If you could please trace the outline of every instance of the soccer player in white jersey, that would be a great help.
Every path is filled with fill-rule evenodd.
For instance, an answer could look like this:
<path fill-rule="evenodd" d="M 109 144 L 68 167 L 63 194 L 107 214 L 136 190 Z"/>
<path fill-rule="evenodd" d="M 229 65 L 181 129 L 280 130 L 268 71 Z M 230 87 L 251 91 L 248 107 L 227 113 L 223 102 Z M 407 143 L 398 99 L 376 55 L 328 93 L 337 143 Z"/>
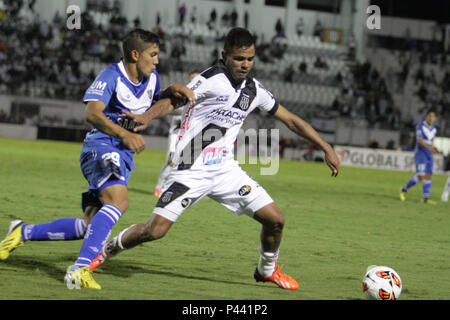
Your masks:
<path fill-rule="evenodd" d="M 155 196 L 159 197 L 161 193 L 161 189 L 163 185 L 167 179 L 173 166 L 172 157 L 175 151 L 176 143 L 178 139 L 178 135 L 181 124 L 183 113 L 183 109 L 180 108 L 171 113 L 172 118 L 169 129 L 168 142 L 168 149 L 166 157 L 166 161 L 162 168 L 156 185 L 154 190 Z M 189 83 L 196 76 L 201 72 L 197 70 L 192 70 L 189 75 Z"/>
<path fill-rule="evenodd" d="M 23 245 L 25 241 L 71 240 L 84 239 L 79 255 L 74 264 L 68 268 L 64 281 L 70 289 L 81 288 L 101 289 L 101 287 L 93 278 L 89 268 L 91 261 L 98 255 L 108 237 L 113 226 L 127 209 L 129 204 L 127 182 L 134 168 L 134 153 L 139 153 L 145 149 L 145 141 L 140 134 L 133 132 L 135 121 L 120 114 L 125 110 L 133 114 L 141 114 L 152 109 L 150 107 L 167 106 L 185 99 L 194 99 L 193 92 L 185 86 L 173 85 L 161 93 L 159 77 L 156 68 L 159 61 L 159 38 L 155 33 L 136 28 L 123 39 L 123 60 L 110 65 L 103 70 L 87 90 L 83 99 L 87 106 L 86 120 L 95 128 L 86 135 L 81 152 L 80 161 L 81 170 L 89 185 L 89 190 L 82 195 L 82 207 L 85 214 L 84 219 L 64 218 L 41 224 L 26 224 L 20 220 L 12 221 L 8 234 L 0 246 L 0 259 L 5 260 L 14 249 Z"/>
<path fill-rule="evenodd" d="M 441 196 L 441 200 L 444 202 L 448 202 L 448 199 L 450 191 L 450 175 L 447 179 L 446 183 L 445 183 L 443 191 Z"/>
<path fill-rule="evenodd" d="M 157 240 L 164 236 L 186 208 L 190 207 L 207 195 L 238 215 L 246 214 L 262 224 L 259 262 L 254 273 L 255 281 L 272 282 L 284 289 L 295 290 L 299 288 L 298 281 L 281 272 L 277 263 L 285 218 L 263 187 L 242 170 L 233 155 L 234 142 L 246 117 L 256 108 L 266 111 L 283 122 L 294 132 L 314 142 L 325 152 L 325 161 L 330 168 L 334 177 L 338 174 L 339 160 L 332 147 L 320 137 L 312 127 L 299 117 L 290 112 L 277 102 L 271 93 L 264 88 L 260 82 L 248 75 L 254 65 L 255 53 L 254 37 L 246 29 L 234 28 L 226 35 L 222 60 L 193 79 L 187 86 L 194 91 L 196 102 L 185 113 L 173 160 L 174 166 L 152 215 L 146 224 L 136 224 L 122 231 L 105 245 L 98 257 L 91 264 L 92 271 L 108 258 L 125 249 L 129 249 L 143 242 Z M 145 127 L 151 117 L 145 115 L 132 117 Z M 161 110 L 160 117 L 172 111 L 169 106 L 166 110 Z"/>
<path fill-rule="evenodd" d="M 423 193 L 423 197 L 422 201 L 426 204 L 435 204 L 437 203 L 429 198 L 431 192 L 433 168 L 433 154 L 437 153 L 437 149 L 433 145 L 433 141 L 436 135 L 437 130 L 434 124 L 436 118 L 436 114 L 434 110 L 429 110 L 424 121 L 420 123 L 416 126 L 416 135 L 415 158 L 416 173 L 402 188 L 400 194 L 400 200 L 405 202 L 407 191 L 421 181 L 422 181 Z"/>

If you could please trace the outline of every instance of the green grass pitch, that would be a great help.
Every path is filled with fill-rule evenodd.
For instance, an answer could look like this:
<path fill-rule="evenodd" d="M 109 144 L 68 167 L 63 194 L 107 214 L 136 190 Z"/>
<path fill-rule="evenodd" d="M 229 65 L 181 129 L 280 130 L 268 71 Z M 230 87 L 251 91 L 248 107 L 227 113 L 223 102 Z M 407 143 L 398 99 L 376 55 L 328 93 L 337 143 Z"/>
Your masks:
<path fill-rule="evenodd" d="M 339 300 L 362 299 L 361 280 L 368 265 L 388 265 L 400 274 L 404 285 L 400 300 L 450 300 L 450 249 L 450 204 L 438 201 L 437 206 L 425 205 L 420 202 L 422 187 L 417 186 L 410 190 L 406 203 L 398 200 L 399 189 L 413 173 L 342 167 L 338 178 L 331 178 L 329 169 L 322 163 L 281 161 L 278 175 L 260 177 L 257 165 L 243 165 L 244 169 L 266 188 L 286 217 L 284 235 L 280 250 L 279 264 L 284 264 L 284 271 L 299 281 L 301 289 L 293 292 L 280 289 L 272 284 L 255 282 L 252 274 L 260 256 L 258 252 L 260 225 L 246 216 L 238 217 L 208 197 L 187 210 L 163 239 L 124 252 L 108 262 L 93 274 L 103 290 L 68 290 L 63 281 L 66 268 L 74 262 L 79 252 L 82 241 L 28 242 L 11 254 L 8 260 L 0 262 L 0 299 L 52 299 L 185 300 L 217 299 L 222 300 L 250 299 L 291 300 Z M 30 224 L 47 222 L 61 217 L 81 217 L 80 194 L 86 190 L 87 185 L 81 173 L 78 160 L 81 144 L 46 141 L 31 141 L 0 139 L 0 239 L 6 234 L 10 221 L 19 218 Z M 152 192 L 165 157 L 165 152 L 147 150 L 135 157 L 136 167 L 129 184 L 130 207 L 112 231 L 112 236 L 133 223 L 146 222 L 157 200 Z M 439 201 L 446 175 L 434 175 L 431 199 Z"/>

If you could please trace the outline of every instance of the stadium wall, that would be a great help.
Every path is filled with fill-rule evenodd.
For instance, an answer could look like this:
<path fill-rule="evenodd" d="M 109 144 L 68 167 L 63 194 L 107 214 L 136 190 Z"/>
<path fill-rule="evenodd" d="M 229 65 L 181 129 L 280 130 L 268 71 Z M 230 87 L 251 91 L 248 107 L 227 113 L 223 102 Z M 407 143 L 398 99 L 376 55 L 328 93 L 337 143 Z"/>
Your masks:
<path fill-rule="evenodd" d="M 4 95 L 0 95 L 0 110 L 6 111 L 6 114 L 11 114 L 11 104 L 31 103 L 38 106 L 39 111 L 37 116 L 29 119 L 25 119 L 25 123 L 42 127 L 50 128 L 45 131 L 39 131 L 42 137 L 49 138 L 55 133 L 50 131 L 51 128 L 64 128 L 65 127 L 76 130 L 82 130 L 85 123 L 85 107 L 84 103 L 76 101 L 63 100 Z M 400 140 L 400 135 L 398 131 L 355 127 L 350 126 L 345 120 L 339 119 L 332 119 L 322 126 L 319 124 L 311 123 L 326 141 L 333 144 L 341 144 L 359 146 L 367 146 L 372 138 L 376 139 L 381 146 L 385 146 L 390 140 L 394 141 L 395 146 L 399 146 Z M 279 133 L 280 138 L 290 138 L 297 139 L 298 137 L 281 122 L 277 120 L 269 125 L 265 124 L 262 126 L 280 130 Z M 258 118 L 253 114 L 247 119 L 244 129 L 252 128 L 257 129 L 261 126 L 258 123 Z M 160 149 L 160 144 L 159 142 L 155 144 L 155 149 Z M 80 123 L 80 127 L 72 126 L 74 122 Z M 19 138 L 24 134 L 16 132 L 16 137 Z M 0 136 L 8 136 L 0 134 Z M 75 138 L 79 136 L 78 133 Z"/>

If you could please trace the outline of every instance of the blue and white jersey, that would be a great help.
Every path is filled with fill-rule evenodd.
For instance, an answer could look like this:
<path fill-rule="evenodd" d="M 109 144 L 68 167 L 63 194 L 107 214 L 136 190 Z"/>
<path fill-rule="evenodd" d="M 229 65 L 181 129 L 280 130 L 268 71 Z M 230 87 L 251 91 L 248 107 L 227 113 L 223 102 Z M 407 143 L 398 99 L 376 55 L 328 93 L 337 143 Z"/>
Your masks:
<path fill-rule="evenodd" d="M 90 101 L 102 101 L 106 106 L 104 113 L 111 121 L 130 131 L 137 125 L 131 119 L 119 117 L 124 109 L 134 114 L 144 114 L 160 97 L 160 80 L 159 75 L 156 70 L 147 78 L 143 78 L 141 82 L 135 83 L 129 79 L 122 60 L 119 63 L 111 64 L 100 73 L 85 93 L 83 100 L 86 103 Z M 106 135 L 94 128 L 87 136 L 89 139 Z"/>
<path fill-rule="evenodd" d="M 160 97 L 160 80 L 159 75 L 156 70 L 148 77 L 142 79 L 140 83 L 135 83 L 130 80 L 126 72 L 123 61 L 110 65 L 100 72 L 100 73 L 91 85 L 86 91 L 83 100 L 86 104 L 90 101 L 102 101 L 106 106 L 103 112 L 111 121 L 130 131 L 136 126 L 133 120 L 126 117 L 119 117 L 124 109 L 134 114 L 144 114 Z M 123 144 L 121 140 L 106 134 L 94 128 L 85 136 L 81 158 L 87 153 L 91 152 L 97 154 L 99 149 L 111 148 L 116 152 L 125 163 L 128 170 L 134 170 L 133 152 Z"/>
<path fill-rule="evenodd" d="M 432 146 L 433 142 L 434 137 L 435 138 L 437 131 L 436 127 L 434 125 L 430 126 L 429 127 L 425 120 L 416 126 L 416 140 L 418 140 L 418 138 L 422 138 L 429 146 Z M 432 153 L 427 149 L 422 146 L 417 142 L 416 143 L 415 150 L 415 154 L 416 158 L 420 158 L 430 160 L 432 160 Z"/>

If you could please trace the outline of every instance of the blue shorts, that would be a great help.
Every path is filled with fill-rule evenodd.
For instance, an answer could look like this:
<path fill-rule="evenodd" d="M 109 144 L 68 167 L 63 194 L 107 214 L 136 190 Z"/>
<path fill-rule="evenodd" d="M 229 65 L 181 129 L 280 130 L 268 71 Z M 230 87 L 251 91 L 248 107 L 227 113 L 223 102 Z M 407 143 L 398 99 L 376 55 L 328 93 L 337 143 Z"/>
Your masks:
<path fill-rule="evenodd" d="M 131 175 L 131 170 L 135 168 L 132 162 L 132 155 L 128 154 L 132 151 L 125 151 L 122 149 L 103 143 L 85 143 L 83 146 L 80 157 L 80 164 L 82 172 L 89 185 L 89 190 L 98 192 L 107 187 L 112 185 L 121 184 L 126 186 Z"/>
<path fill-rule="evenodd" d="M 431 160 L 424 157 L 416 157 L 415 160 L 416 170 L 416 174 L 420 176 L 422 176 L 426 174 L 432 174 L 433 172 L 433 162 L 432 158 Z"/>

